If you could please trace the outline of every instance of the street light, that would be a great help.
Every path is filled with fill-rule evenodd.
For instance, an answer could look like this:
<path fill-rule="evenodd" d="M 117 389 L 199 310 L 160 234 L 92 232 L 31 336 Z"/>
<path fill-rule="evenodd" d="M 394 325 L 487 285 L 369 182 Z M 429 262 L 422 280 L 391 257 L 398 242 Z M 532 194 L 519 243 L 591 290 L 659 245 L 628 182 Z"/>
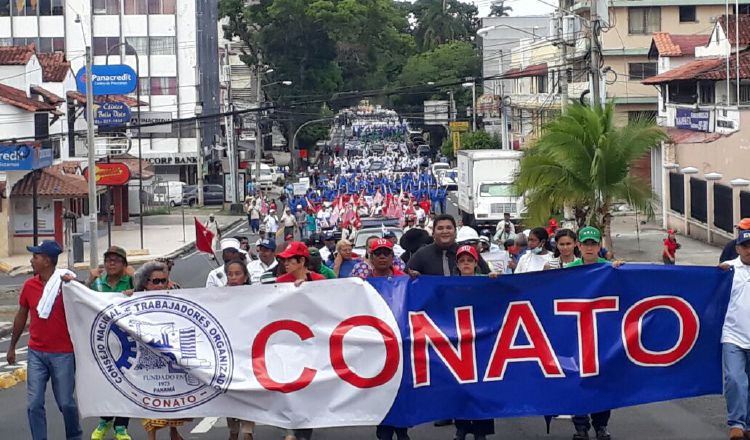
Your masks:
<path fill-rule="evenodd" d="M 477 130 L 476 117 L 477 109 L 476 86 L 476 82 L 466 82 L 461 85 L 465 88 L 472 87 L 472 100 L 473 104 L 472 109 L 472 130 L 475 131 Z"/>

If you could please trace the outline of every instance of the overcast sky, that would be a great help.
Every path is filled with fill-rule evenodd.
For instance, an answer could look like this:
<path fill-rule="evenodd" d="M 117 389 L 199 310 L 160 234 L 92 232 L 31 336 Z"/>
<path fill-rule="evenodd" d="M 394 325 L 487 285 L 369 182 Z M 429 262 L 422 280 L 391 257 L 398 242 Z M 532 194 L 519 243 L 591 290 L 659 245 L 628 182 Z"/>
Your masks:
<path fill-rule="evenodd" d="M 512 7 L 513 11 L 509 14 L 512 16 L 533 15 L 544 15 L 555 11 L 553 5 L 559 2 L 556 0 L 506 0 L 506 5 Z M 479 9 L 480 17 L 486 17 L 489 11 L 492 0 L 460 0 L 477 5 Z"/>

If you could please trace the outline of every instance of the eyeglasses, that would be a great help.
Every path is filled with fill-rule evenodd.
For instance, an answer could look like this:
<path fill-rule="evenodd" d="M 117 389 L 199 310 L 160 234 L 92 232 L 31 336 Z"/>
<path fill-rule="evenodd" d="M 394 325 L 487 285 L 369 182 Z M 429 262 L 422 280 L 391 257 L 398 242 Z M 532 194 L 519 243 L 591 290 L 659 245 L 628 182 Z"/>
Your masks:
<path fill-rule="evenodd" d="M 149 279 L 149 281 L 151 284 L 158 285 L 165 284 L 165 286 L 168 282 L 168 279 L 166 278 L 152 278 L 154 279 Z"/>

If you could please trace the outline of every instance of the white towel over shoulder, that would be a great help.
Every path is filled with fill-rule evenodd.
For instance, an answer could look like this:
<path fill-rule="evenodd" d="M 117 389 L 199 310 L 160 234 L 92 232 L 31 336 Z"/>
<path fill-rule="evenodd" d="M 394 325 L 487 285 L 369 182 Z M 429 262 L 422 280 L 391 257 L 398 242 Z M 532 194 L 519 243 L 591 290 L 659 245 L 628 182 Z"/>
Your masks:
<path fill-rule="evenodd" d="M 61 285 L 62 281 L 61 277 L 65 275 L 70 274 L 75 277 L 74 273 L 66 269 L 56 269 L 55 271 L 45 285 L 42 296 L 37 306 L 37 313 L 41 319 L 47 319 L 51 312 L 56 299 L 61 289 Z"/>

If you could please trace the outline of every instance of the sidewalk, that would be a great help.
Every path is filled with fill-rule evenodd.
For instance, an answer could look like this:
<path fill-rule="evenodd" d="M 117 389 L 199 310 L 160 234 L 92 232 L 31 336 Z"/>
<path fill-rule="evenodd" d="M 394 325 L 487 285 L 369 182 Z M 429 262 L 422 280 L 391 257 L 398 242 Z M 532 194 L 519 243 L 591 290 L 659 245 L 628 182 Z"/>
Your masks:
<path fill-rule="evenodd" d="M 612 237 L 614 243 L 613 250 L 616 258 L 629 262 L 650 263 L 662 263 L 663 241 L 666 237 L 666 233 L 660 226 L 652 222 L 640 225 L 637 233 L 635 216 L 631 214 L 617 215 L 613 218 Z M 681 247 L 677 252 L 677 265 L 700 265 L 715 266 L 719 263 L 718 259 L 722 248 L 690 238 L 678 235 L 677 240 Z M 646 220 L 641 216 L 640 221 Z"/>
<path fill-rule="evenodd" d="M 207 219 L 209 214 L 214 214 L 222 229 L 226 228 L 240 221 L 246 221 L 244 216 L 231 215 L 223 212 L 209 210 L 195 211 L 191 210 L 189 215 L 186 211 L 183 230 L 183 222 L 181 214 L 149 216 L 144 217 L 143 236 L 143 249 L 141 248 L 139 218 L 117 227 L 112 227 L 111 238 L 111 243 L 126 249 L 128 256 L 128 263 L 133 264 L 143 263 L 159 257 L 175 256 L 188 250 L 194 246 L 195 237 L 194 216 L 204 223 Z M 0 271 L 10 275 L 15 275 L 31 273 L 30 254 L 24 253 L 5 258 L 0 258 Z M 99 259 L 108 246 L 106 225 L 100 225 L 98 241 Z M 87 240 L 84 244 L 84 261 L 80 263 L 75 263 L 74 267 L 80 269 L 89 267 L 89 243 Z M 58 267 L 68 267 L 68 254 L 64 253 L 60 256 Z"/>

